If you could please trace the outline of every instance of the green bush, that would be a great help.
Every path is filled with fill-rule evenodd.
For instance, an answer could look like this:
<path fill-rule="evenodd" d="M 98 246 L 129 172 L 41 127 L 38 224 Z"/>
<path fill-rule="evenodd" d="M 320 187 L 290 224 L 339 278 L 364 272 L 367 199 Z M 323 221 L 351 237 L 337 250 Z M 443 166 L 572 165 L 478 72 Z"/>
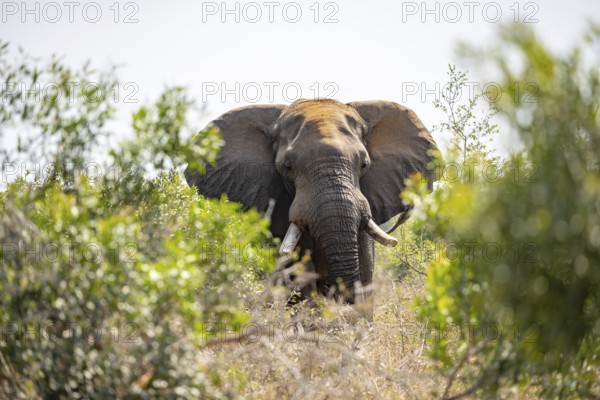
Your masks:
<path fill-rule="evenodd" d="M 453 379 L 458 376 L 468 388 L 456 396 L 479 391 L 491 395 L 511 384 L 538 384 L 544 397 L 599 397 L 598 375 L 600 368 L 600 270 L 600 182 L 598 150 L 600 146 L 600 86 L 597 51 L 600 35 L 592 30 L 589 36 L 591 41 L 564 57 L 551 54 L 528 28 L 503 30 L 499 48 L 486 57 L 502 71 L 500 84 L 505 94 L 498 106 L 500 114 L 506 117 L 523 142 L 525 150 L 502 164 L 498 179 L 486 180 L 478 173 L 472 181 L 446 182 L 428 198 L 419 197 L 418 181 L 408 198 L 416 203 L 446 250 L 436 254 L 429 268 L 425 296 L 418 303 L 422 319 L 444 334 L 433 345 L 433 355 L 454 370 L 446 391 L 449 397 Z M 515 92 L 522 83 L 535 83 L 536 93 Z M 523 67 L 518 70 L 510 67 L 516 56 Z"/>
<path fill-rule="evenodd" d="M 182 88 L 167 89 L 154 104 L 141 107 L 133 116 L 133 138 L 113 150 L 113 167 L 102 165 L 102 171 L 112 172 L 92 177 L 81 174 L 66 175 L 62 161 L 85 164 L 98 139 L 71 121 L 90 121 L 90 108 L 110 108 L 108 98 L 93 106 L 79 108 L 55 102 L 46 109 L 33 98 L 16 98 L 13 102 L 3 103 L 3 117 L 15 126 L 38 126 L 41 130 L 28 133 L 35 144 L 37 135 L 50 144 L 45 157 L 39 159 L 38 148 L 20 148 L 19 156 L 29 161 L 52 162 L 48 176 L 14 180 L 0 195 L 0 335 L 0 398 L 222 398 L 232 394 L 221 388 L 223 378 L 207 370 L 201 346 L 215 333 L 215 323 L 238 329 L 249 320 L 245 298 L 250 289 L 254 290 L 257 274 L 276 264 L 267 222 L 254 210 L 242 213 L 235 202 L 205 199 L 187 186 L 174 168 L 151 179 L 142 173 L 177 167 L 186 159 L 192 159 L 200 166 L 214 161 L 222 139 L 214 129 L 201 132 L 197 143 L 190 133 L 188 115 L 193 103 Z M 55 60 L 51 71 L 67 73 L 68 69 Z M 79 144 L 74 149 L 64 138 L 70 135 Z M 55 130 L 44 124 L 48 117 L 54 121 Z M 22 67 L 21 71 L 35 71 L 35 67 Z M 85 103 L 76 92 L 75 98 Z"/>

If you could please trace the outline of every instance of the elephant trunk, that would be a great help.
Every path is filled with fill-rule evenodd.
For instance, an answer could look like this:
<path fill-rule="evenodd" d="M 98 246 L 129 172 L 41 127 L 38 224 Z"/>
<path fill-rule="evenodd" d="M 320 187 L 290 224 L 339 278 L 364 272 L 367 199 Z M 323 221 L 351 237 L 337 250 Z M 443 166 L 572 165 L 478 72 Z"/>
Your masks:
<path fill-rule="evenodd" d="M 363 213 L 359 208 L 355 199 L 349 196 L 341 196 L 334 200 L 319 202 L 318 208 L 320 216 L 309 223 L 309 229 L 313 234 L 318 247 L 318 256 L 326 267 L 327 283 L 330 288 L 335 287 L 339 292 L 342 284 L 345 289 L 344 297 L 352 302 L 355 283 L 360 280 L 360 266 L 358 237 L 361 224 L 361 218 Z"/>
<path fill-rule="evenodd" d="M 327 267 L 327 285 L 331 288 L 335 287 L 337 292 L 342 292 L 345 298 L 352 301 L 353 297 L 355 284 L 360 281 L 360 276 L 358 242 L 356 239 L 350 240 L 340 239 L 337 233 L 333 232 L 322 234 L 322 239 L 316 239 L 335 244 L 327 248 L 325 243 L 321 247 L 322 257 L 324 262 Z"/>
<path fill-rule="evenodd" d="M 359 235 L 364 231 L 371 216 L 368 202 L 360 190 L 352 172 L 353 164 L 348 160 L 337 156 L 310 166 L 296 183 L 296 194 L 290 209 L 290 221 L 308 233 L 314 241 L 314 249 L 313 260 L 319 274 L 325 278 L 328 289 L 334 289 L 336 297 L 341 295 L 348 301 L 353 302 L 355 285 L 360 280 L 361 274 L 360 270 Z M 346 289 L 340 294 L 340 286 Z M 293 238 L 292 231 L 289 238 Z"/>

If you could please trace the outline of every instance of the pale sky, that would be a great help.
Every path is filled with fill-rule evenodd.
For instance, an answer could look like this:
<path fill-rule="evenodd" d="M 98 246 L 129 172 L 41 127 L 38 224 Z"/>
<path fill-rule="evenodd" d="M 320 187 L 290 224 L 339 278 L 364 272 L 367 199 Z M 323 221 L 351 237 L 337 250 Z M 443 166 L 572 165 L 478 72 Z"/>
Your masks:
<path fill-rule="evenodd" d="M 343 102 L 376 99 L 396 101 L 414 109 L 428 127 L 439 123 L 442 117 L 432 106 L 436 86 L 446 83 L 447 64 L 452 63 L 466 70 L 454 54 L 456 42 L 463 40 L 484 47 L 489 45 L 497 24 L 517 20 L 531 24 L 546 43 L 556 50 L 566 50 L 580 37 L 590 18 L 600 22 L 600 4 L 599 0 L 549 1 L 375 1 L 341 0 L 333 1 L 258 1 L 254 2 L 216 1 L 112 1 L 38 2 L 1 1 L 0 38 L 11 43 L 12 47 L 22 46 L 29 54 L 42 57 L 58 54 L 70 65 L 79 66 L 87 59 L 100 68 L 113 64 L 123 65 L 118 74 L 121 84 L 134 83 L 120 93 L 121 119 L 128 120 L 128 112 L 138 105 L 125 103 L 125 95 L 142 103 L 152 100 L 168 85 L 185 85 L 196 98 L 207 103 L 206 122 L 231 108 L 256 103 L 286 103 L 298 97 L 331 96 Z M 512 146 L 506 140 L 500 147 Z M 471 81 L 480 78 L 471 74 Z"/>

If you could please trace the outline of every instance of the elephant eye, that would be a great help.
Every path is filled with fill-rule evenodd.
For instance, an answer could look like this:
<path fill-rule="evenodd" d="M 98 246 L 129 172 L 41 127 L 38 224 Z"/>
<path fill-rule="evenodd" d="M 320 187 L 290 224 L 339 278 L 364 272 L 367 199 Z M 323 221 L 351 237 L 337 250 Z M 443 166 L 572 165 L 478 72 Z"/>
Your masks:
<path fill-rule="evenodd" d="M 287 159 L 284 163 L 284 168 L 286 172 L 291 172 L 292 170 L 292 165 L 290 161 L 288 160 Z"/>
<path fill-rule="evenodd" d="M 366 161 L 365 160 L 361 166 L 361 172 L 365 173 L 369 166 L 369 163 Z"/>

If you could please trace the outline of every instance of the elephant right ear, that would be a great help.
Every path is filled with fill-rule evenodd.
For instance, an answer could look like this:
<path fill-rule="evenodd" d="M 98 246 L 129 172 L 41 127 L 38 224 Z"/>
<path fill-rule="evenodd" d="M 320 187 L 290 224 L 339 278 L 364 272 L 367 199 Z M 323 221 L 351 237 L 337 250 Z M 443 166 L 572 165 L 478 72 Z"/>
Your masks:
<path fill-rule="evenodd" d="M 210 123 L 219 129 L 225 143 L 218 156 L 216 166 L 207 166 L 204 174 L 194 169 L 188 167 L 184 173 L 187 183 L 197 187 L 199 193 L 207 197 L 218 198 L 225 192 L 229 199 L 243 204 L 248 208 L 255 207 L 260 211 L 266 211 L 269 203 L 269 198 L 277 198 L 281 185 L 275 181 L 280 178 L 274 168 L 274 155 L 271 138 L 267 134 L 268 129 L 277 119 L 286 106 L 282 105 L 258 105 L 239 108 L 226 113 Z"/>
<path fill-rule="evenodd" d="M 369 202 L 374 220 L 377 224 L 382 224 L 398 214 L 407 210 L 400 197 L 401 192 L 406 188 L 406 179 L 416 172 L 420 172 L 426 177 L 430 190 L 436 177 L 432 165 L 439 152 L 433 138 L 424 125 L 412 110 L 393 102 L 385 101 L 364 101 L 347 103 L 355 109 L 368 125 L 368 131 L 366 135 L 366 146 L 371 159 L 371 167 L 363 176 L 360 181 L 361 190 Z"/>

